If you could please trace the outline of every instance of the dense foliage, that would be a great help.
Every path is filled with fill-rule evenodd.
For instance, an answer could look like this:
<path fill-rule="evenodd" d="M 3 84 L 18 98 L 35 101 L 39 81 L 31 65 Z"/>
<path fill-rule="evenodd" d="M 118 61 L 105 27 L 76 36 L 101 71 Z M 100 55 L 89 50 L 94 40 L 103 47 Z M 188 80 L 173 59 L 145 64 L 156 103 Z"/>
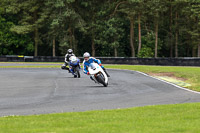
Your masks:
<path fill-rule="evenodd" d="M 68 48 L 72 48 L 79 57 L 86 51 L 90 52 L 94 56 L 112 56 L 135 57 L 200 57 L 200 3 L 196 0 L 83 0 L 14 0 L 0 0 L 0 55 L 12 55 L 16 54 L 40 56 L 60 56 L 65 54 Z"/>

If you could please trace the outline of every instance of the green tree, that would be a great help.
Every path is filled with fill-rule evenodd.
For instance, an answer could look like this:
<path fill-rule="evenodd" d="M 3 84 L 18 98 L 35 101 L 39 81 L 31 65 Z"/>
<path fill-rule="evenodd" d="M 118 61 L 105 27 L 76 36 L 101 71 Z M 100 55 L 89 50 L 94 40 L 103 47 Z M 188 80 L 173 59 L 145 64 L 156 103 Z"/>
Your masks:
<path fill-rule="evenodd" d="M 130 40 L 131 56 L 134 57 L 135 57 L 135 46 L 134 41 L 135 43 L 135 38 L 134 31 L 135 23 L 136 13 L 137 15 L 135 7 L 137 7 L 137 3 L 134 1 L 135 2 L 131 1 L 123 1 L 121 2 L 120 2 L 116 5 L 114 13 L 117 11 L 117 8 L 120 8 L 118 9 L 119 11 L 120 12 L 125 14 L 125 15 L 128 19 L 130 23 L 130 37 L 129 41 Z"/>
<path fill-rule="evenodd" d="M 154 31 L 155 37 L 155 42 L 154 53 L 154 57 L 158 57 L 158 42 L 159 36 L 158 38 L 159 26 L 159 21 L 163 20 L 162 19 L 162 17 L 164 13 L 165 12 L 167 11 L 166 4 L 166 2 L 162 0 L 150 0 L 152 1 L 148 1 L 146 5 L 147 5 L 146 8 L 147 6 L 146 11 L 146 15 L 147 13 L 148 17 L 150 17 L 154 18 L 154 30 L 151 31 Z"/>
<path fill-rule="evenodd" d="M 75 32 L 74 34 L 75 29 L 83 30 L 84 24 L 84 22 L 81 17 L 76 11 L 76 4 L 74 7 L 75 1 L 76 0 L 61 0 L 55 1 L 51 0 L 53 1 L 45 1 L 45 6 L 47 7 L 43 9 L 43 14 L 49 14 L 48 20 L 46 24 L 47 25 L 49 25 L 47 33 L 50 38 L 52 39 L 53 49 L 53 56 L 55 56 L 56 55 L 55 50 L 56 45 L 55 47 L 56 37 L 60 45 L 61 52 L 66 53 L 67 50 L 65 49 L 69 48 L 73 48 L 76 54 L 77 52 L 77 45 L 75 37 Z"/>
<path fill-rule="evenodd" d="M 103 22 L 105 23 L 101 24 L 102 28 L 100 28 L 100 31 L 98 35 L 98 38 L 96 38 L 95 42 L 100 45 L 103 45 L 110 49 L 112 49 L 114 50 L 110 53 L 114 53 L 114 56 L 117 57 L 118 55 L 118 47 L 119 49 L 120 45 L 124 45 L 120 43 L 122 39 L 122 38 L 124 35 L 124 29 L 122 28 L 123 26 L 122 19 L 121 19 L 118 17 L 113 17 Z"/>
<path fill-rule="evenodd" d="M 39 0 L 33 0 L 35 1 L 29 0 L 24 1 L 18 0 L 8 0 L 6 2 L 8 6 L 9 5 L 6 9 L 6 12 L 12 14 L 20 14 L 19 17 L 19 22 L 13 26 L 11 27 L 11 31 L 16 33 L 19 34 L 24 34 L 33 33 L 33 36 L 35 45 L 34 52 L 34 56 L 37 56 L 38 54 L 38 46 L 40 42 L 39 29 L 43 26 L 43 22 L 46 20 L 47 16 L 41 16 L 41 12 L 43 7 L 44 7 L 44 2 Z"/>
<path fill-rule="evenodd" d="M 33 51 L 33 43 L 29 35 L 19 35 L 11 32 L 10 29 L 13 26 L 18 22 L 17 18 L 13 15 L 8 15 L 6 14 L 5 10 L 7 6 L 5 1 L 4 0 L 0 0 L 1 5 L 0 10 L 0 55 L 31 55 Z"/>
<path fill-rule="evenodd" d="M 89 37 L 91 44 L 91 50 L 92 56 L 95 56 L 96 54 L 96 45 L 95 41 L 97 37 L 96 34 L 97 36 L 96 32 L 97 33 L 99 27 L 97 23 L 99 22 L 97 21 L 105 21 L 100 19 L 102 19 L 101 14 L 101 9 L 104 5 L 106 1 L 106 0 L 99 1 L 95 0 L 86 0 L 84 1 L 80 1 L 80 7 L 78 8 L 83 9 L 85 10 L 79 14 L 82 16 L 83 16 L 83 18 L 86 24 L 86 28 L 85 28 L 86 30 L 85 35 L 89 36 Z"/>
<path fill-rule="evenodd" d="M 30 37 L 26 35 L 18 35 L 14 33 L 10 32 L 10 28 L 14 25 L 14 23 L 8 19 L 5 18 L 0 15 L 0 55 L 16 55 L 14 54 L 21 55 L 28 55 L 32 53 L 33 51 L 33 43 Z M 9 18 L 12 19 L 12 17 Z"/>
<path fill-rule="evenodd" d="M 196 56 L 200 57 L 200 2 L 191 2 L 190 5 L 190 10 L 191 12 L 190 17 L 191 21 L 195 24 L 191 26 L 192 28 L 192 30 L 188 32 L 192 35 L 191 36 L 193 48 L 193 57 Z"/>

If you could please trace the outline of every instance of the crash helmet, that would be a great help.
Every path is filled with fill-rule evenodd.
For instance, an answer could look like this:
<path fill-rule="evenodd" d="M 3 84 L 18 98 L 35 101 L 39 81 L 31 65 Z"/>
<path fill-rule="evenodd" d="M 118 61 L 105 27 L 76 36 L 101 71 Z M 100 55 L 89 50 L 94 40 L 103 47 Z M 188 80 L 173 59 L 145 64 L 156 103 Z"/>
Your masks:
<path fill-rule="evenodd" d="M 69 60 L 70 60 L 70 62 L 75 64 L 76 62 L 77 64 L 78 58 L 75 56 L 71 56 Z"/>
<path fill-rule="evenodd" d="M 87 52 L 86 51 L 83 55 L 84 60 L 88 61 L 90 56 L 91 55 Z"/>
<path fill-rule="evenodd" d="M 72 49 L 68 49 L 67 53 L 70 54 L 74 53 L 73 52 L 73 50 Z"/>

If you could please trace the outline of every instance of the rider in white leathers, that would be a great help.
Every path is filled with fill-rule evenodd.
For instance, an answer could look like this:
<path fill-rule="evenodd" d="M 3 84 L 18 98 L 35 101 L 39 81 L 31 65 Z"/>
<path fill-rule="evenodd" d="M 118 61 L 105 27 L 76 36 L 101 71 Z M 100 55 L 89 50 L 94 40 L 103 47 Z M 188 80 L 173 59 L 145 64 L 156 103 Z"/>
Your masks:
<path fill-rule="evenodd" d="M 73 50 L 72 49 L 68 49 L 67 54 L 65 56 L 65 62 L 62 67 L 62 69 L 66 69 L 69 70 L 70 73 L 69 67 L 67 67 L 69 64 L 69 60 L 71 56 L 76 56 L 73 54 Z"/>

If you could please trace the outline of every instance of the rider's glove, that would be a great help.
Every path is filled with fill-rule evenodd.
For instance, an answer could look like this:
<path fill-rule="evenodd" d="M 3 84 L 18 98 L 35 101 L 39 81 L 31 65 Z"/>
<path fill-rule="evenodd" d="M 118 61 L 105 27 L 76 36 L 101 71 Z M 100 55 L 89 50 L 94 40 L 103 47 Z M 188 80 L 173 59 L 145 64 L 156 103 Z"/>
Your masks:
<path fill-rule="evenodd" d="M 99 66 L 102 66 L 102 64 L 99 64 Z"/>
<path fill-rule="evenodd" d="M 87 71 L 87 75 L 90 75 L 89 71 L 88 73 Z"/>

